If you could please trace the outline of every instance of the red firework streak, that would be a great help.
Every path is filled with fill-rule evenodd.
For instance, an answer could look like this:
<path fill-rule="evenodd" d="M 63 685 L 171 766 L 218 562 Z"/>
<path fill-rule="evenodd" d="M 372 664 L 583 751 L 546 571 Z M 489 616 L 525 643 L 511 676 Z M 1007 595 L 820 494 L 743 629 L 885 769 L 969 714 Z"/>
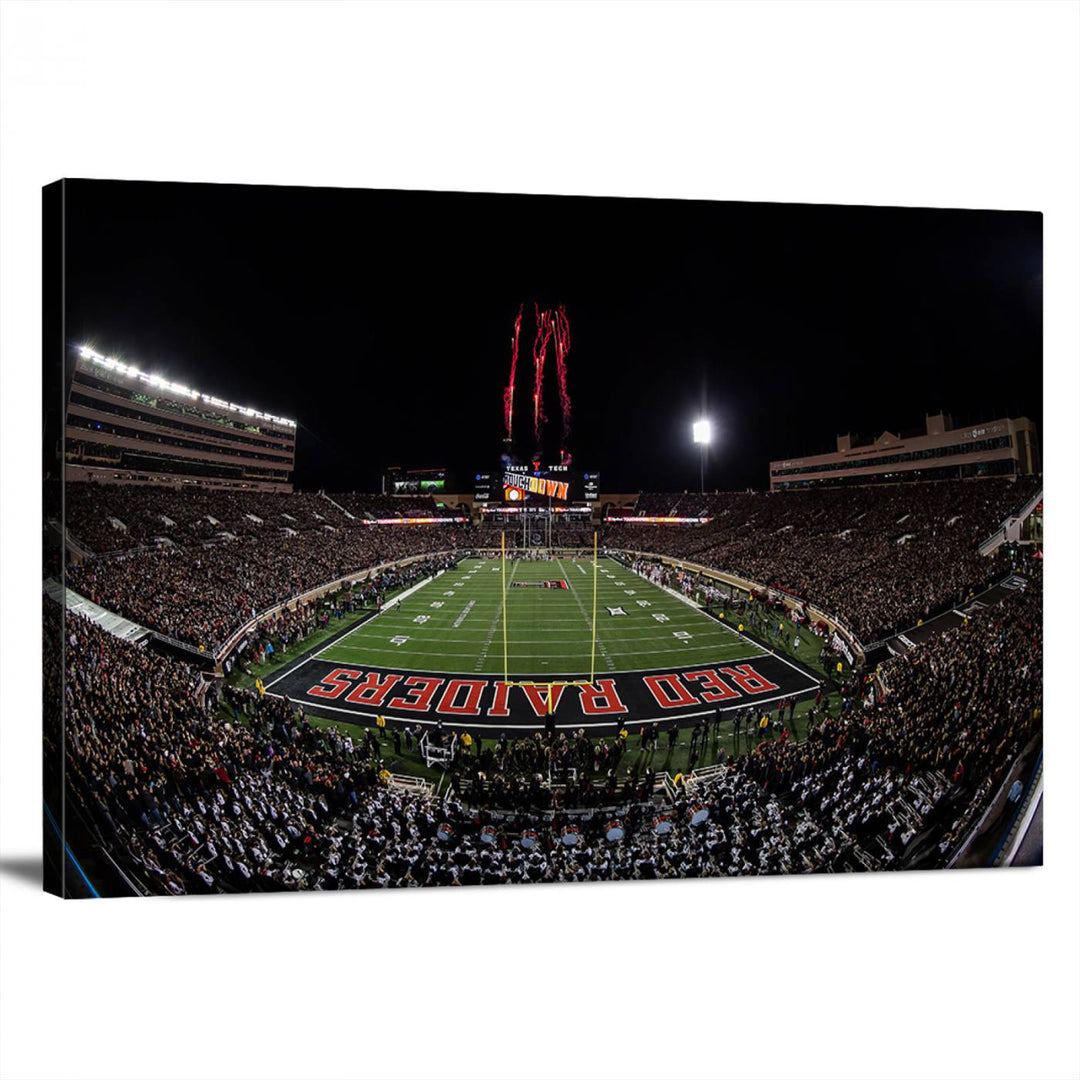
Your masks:
<path fill-rule="evenodd" d="M 536 332 L 533 344 L 534 383 L 533 394 L 534 429 L 537 448 L 540 448 L 542 428 L 546 420 L 543 401 L 543 380 L 548 344 L 554 341 L 556 372 L 562 417 L 562 448 L 560 452 L 563 463 L 569 463 L 569 455 L 566 449 L 571 419 L 571 400 L 567 384 L 567 356 L 570 350 L 569 322 L 564 307 L 560 305 L 557 310 L 543 310 L 534 302 Z M 509 384 L 504 388 L 503 397 L 504 424 L 508 446 L 512 444 L 514 399 L 523 307 L 522 303 L 514 323 L 511 364 Z"/>
<path fill-rule="evenodd" d="M 567 365 L 566 358 L 570 350 L 570 338 L 569 325 L 564 306 L 560 305 L 557 312 L 547 312 L 554 339 L 557 377 L 562 416 L 562 455 L 565 459 L 567 452 L 566 448 L 570 429 L 571 401 L 567 385 Z"/>
<path fill-rule="evenodd" d="M 507 444 L 512 443 L 513 402 L 516 377 L 516 367 L 518 358 L 520 330 L 523 311 L 523 303 L 519 308 L 519 312 L 515 320 L 512 342 L 512 359 L 510 373 L 509 384 L 504 390 L 503 401 Z"/>
<path fill-rule="evenodd" d="M 534 381 L 534 431 L 538 448 L 541 438 L 541 430 L 544 420 L 542 384 L 547 347 L 553 331 L 551 313 L 547 311 L 541 312 L 537 303 L 535 306 L 537 329 L 533 345 L 533 354 L 535 374 Z"/>

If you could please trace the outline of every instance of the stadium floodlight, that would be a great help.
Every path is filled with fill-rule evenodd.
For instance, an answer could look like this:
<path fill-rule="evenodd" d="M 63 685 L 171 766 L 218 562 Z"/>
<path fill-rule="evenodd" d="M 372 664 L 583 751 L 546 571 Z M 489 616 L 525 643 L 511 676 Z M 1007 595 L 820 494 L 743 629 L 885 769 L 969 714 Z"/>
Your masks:
<path fill-rule="evenodd" d="M 200 399 L 216 408 L 238 413 L 245 416 L 268 421 L 293 428 L 297 426 L 295 421 L 259 411 L 249 407 L 242 407 L 171 381 L 157 374 L 146 374 L 135 366 L 126 364 L 111 357 L 105 357 L 87 345 L 77 347 L 81 357 L 86 360 L 115 372 L 120 375 L 138 380 L 156 389 L 161 389 L 194 400 Z"/>
<path fill-rule="evenodd" d="M 712 433 L 711 422 L 705 417 L 694 422 L 692 426 L 693 441 L 700 446 L 700 492 L 704 494 L 704 476 L 706 449 L 711 441 Z"/>

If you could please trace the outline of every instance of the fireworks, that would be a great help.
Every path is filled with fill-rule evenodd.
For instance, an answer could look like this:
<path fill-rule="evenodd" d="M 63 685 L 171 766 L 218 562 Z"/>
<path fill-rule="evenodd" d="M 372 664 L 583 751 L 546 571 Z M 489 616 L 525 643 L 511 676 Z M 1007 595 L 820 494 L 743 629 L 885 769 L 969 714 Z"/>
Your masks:
<path fill-rule="evenodd" d="M 509 383 L 503 393 L 504 422 L 506 433 L 506 440 L 508 444 L 512 443 L 513 431 L 513 413 L 514 391 L 516 379 L 516 371 L 519 349 L 520 330 L 523 313 L 523 303 L 515 320 L 512 341 L 512 356 Z"/>
<path fill-rule="evenodd" d="M 566 358 L 570 350 L 570 341 L 569 324 L 564 308 L 560 305 L 557 312 L 548 312 L 555 348 L 556 369 L 562 417 L 562 456 L 568 457 L 566 448 L 570 429 L 571 401 L 567 385 L 567 365 Z"/>
<path fill-rule="evenodd" d="M 532 397 L 534 435 L 537 449 L 541 446 L 543 427 L 547 419 L 544 409 L 544 372 L 549 344 L 553 344 L 562 424 L 560 457 L 563 463 L 569 464 L 570 456 L 566 448 L 571 424 L 571 399 L 567 382 L 567 356 L 570 350 L 569 324 L 565 309 L 561 304 L 556 310 L 541 310 L 538 304 L 534 303 L 536 327 L 532 349 L 534 374 Z M 511 360 L 510 379 L 503 393 L 503 411 L 507 445 L 512 445 L 515 384 L 524 304 L 520 306 L 514 325 Z"/>
<path fill-rule="evenodd" d="M 546 418 L 543 405 L 543 375 L 547 349 L 552 333 L 552 326 L 550 312 L 540 310 L 538 303 L 535 307 L 536 319 L 536 334 L 533 345 L 534 375 L 534 391 L 533 395 L 534 413 L 534 431 L 537 447 L 540 447 L 542 426 Z"/>

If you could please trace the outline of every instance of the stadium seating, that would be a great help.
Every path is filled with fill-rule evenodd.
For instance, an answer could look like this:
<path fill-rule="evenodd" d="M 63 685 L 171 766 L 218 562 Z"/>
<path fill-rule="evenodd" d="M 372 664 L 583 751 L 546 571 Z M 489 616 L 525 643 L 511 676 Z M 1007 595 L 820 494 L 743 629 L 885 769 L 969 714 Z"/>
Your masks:
<path fill-rule="evenodd" d="M 499 530 L 462 525 L 370 526 L 373 515 L 404 516 L 402 501 L 380 495 L 312 495 L 94 484 L 67 485 L 67 523 L 72 536 L 93 551 L 128 552 L 128 557 L 89 559 L 69 572 L 69 587 L 127 618 L 211 652 L 256 613 L 311 588 L 378 563 L 433 551 L 498 545 Z M 995 480 L 767 494 L 645 495 L 639 500 L 638 513 L 679 513 L 713 518 L 707 525 L 679 527 L 610 523 L 602 540 L 609 545 L 687 559 L 782 589 L 840 617 L 866 645 L 960 601 L 1001 571 L 999 560 L 978 555 L 978 544 L 1035 490 L 1037 478 L 1013 482 Z M 568 526 L 556 531 L 557 544 L 588 546 L 590 529 Z M 411 510 L 438 517 L 432 500 L 420 496 L 405 501 Z M 510 529 L 506 540 L 515 547 L 519 536 Z"/>
<path fill-rule="evenodd" d="M 763 740 L 754 750 L 677 789 L 670 805 L 653 802 L 651 778 L 629 775 L 610 789 L 621 807 L 622 839 L 607 840 L 608 817 L 518 812 L 511 821 L 492 809 L 467 809 L 472 791 L 441 802 L 387 785 L 375 735 L 316 729 L 285 701 L 236 688 L 207 689 L 189 667 L 113 637 L 78 615 L 66 615 L 68 693 L 66 754 L 68 798 L 117 861 L 149 891 L 167 894 L 542 881 L 605 880 L 873 869 L 911 865 L 941 865 L 958 841 L 976 801 L 995 785 L 1038 729 L 1041 704 L 1041 580 L 1033 564 L 1031 586 L 887 666 L 888 696 L 870 698 L 861 679 L 848 684 L 838 715 L 821 718 L 803 742 Z M 587 769 L 598 744 L 538 735 L 530 747 L 504 746 L 485 782 L 489 789 L 558 755 Z M 46 641 L 59 634 L 62 609 L 46 599 Z M 46 716 L 46 746 L 59 746 L 58 716 Z M 536 840 L 531 848 L 519 843 L 523 833 Z"/>
<path fill-rule="evenodd" d="M 1031 587 L 886 664 L 887 698 L 867 694 L 871 684 L 855 676 L 844 686 L 839 709 L 816 714 L 805 741 L 763 738 L 743 756 L 712 766 L 658 797 L 651 768 L 626 766 L 620 741 L 559 732 L 516 739 L 481 738 L 454 758 L 449 799 L 439 802 L 386 783 L 379 739 L 359 728 L 351 735 L 315 727 L 284 700 L 209 682 L 183 663 L 118 640 L 76 614 L 66 616 L 68 701 L 66 753 L 69 803 L 128 874 L 152 892 L 171 893 L 642 878 L 875 869 L 909 865 L 943 865 L 1020 752 L 1037 733 L 1041 694 L 1041 585 L 1037 563 L 1030 563 Z M 68 484 L 65 517 L 71 537 L 96 554 L 67 569 L 67 585 L 105 608 L 211 653 L 261 611 L 348 574 L 413 556 L 429 556 L 411 567 L 391 568 L 337 603 L 354 607 L 448 564 L 446 553 L 499 545 L 502 529 L 454 522 L 427 526 L 375 525 L 380 517 L 441 516 L 428 498 L 221 491 L 93 484 Z M 1036 479 L 760 494 L 644 495 L 637 515 L 711 517 L 696 527 L 608 523 L 602 541 L 612 547 L 672 556 L 735 573 L 811 601 L 844 620 L 867 643 L 954 604 L 1009 569 L 1003 552 L 980 557 L 977 545 L 1036 489 Z M 317 605 L 267 615 L 248 636 L 253 656 L 272 641 L 287 647 L 324 626 L 328 615 Z M 589 546 L 592 527 L 556 527 L 555 544 Z M 61 609 L 47 600 L 46 641 L 61 632 Z M 59 754 L 58 719 L 46 714 L 46 745 Z M 625 835 L 616 843 L 605 838 L 613 813 Z M 536 839 L 531 849 L 518 843 L 523 831 Z"/>
<path fill-rule="evenodd" d="M 290 535 L 283 531 L 250 533 L 208 545 L 201 543 L 180 544 L 88 560 L 67 570 L 67 586 L 99 605 L 154 630 L 212 653 L 238 628 L 269 607 L 354 572 L 392 560 L 471 545 L 471 530 L 454 525 L 374 527 L 354 525 L 331 534 L 312 528 Z"/>
<path fill-rule="evenodd" d="M 978 544 L 1027 500 L 1042 481 L 1030 476 L 1013 483 L 1007 480 L 961 481 L 772 493 L 748 493 L 682 496 L 642 495 L 637 511 L 640 516 L 677 514 L 711 517 L 709 524 L 685 526 L 611 524 L 605 539 L 613 546 L 676 557 L 737 574 L 762 585 L 776 587 L 838 616 L 867 645 L 959 601 L 1003 571 L 1001 562 L 978 555 Z"/>

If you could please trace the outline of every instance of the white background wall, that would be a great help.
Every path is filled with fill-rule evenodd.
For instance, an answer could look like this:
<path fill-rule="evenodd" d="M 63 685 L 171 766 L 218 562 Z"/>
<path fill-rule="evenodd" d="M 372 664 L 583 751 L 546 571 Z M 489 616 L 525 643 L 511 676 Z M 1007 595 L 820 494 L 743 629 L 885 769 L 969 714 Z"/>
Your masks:
<path fill-rule="evenodd" d="M 5 1076 L 553 1075 L 1071 1076 L 1077 1075 L 1077 435 L 1078 155 L 1077 4 L 1022 4 L 431 5 L 6 3 L 2 12 L 0 279 L 2 286 L 2 639 L 0 643 L 0 1071 Z M 690 883 L 61 905 L 12 870 L 40 848 L 38 519 L 40 186 L 61 176 L 1034 209 L 1045 212 L 1047 549 L 1046 860 L 1043 870 Z M 559 154 L 534 152 L 539 125 L 558 132 Z"/>

